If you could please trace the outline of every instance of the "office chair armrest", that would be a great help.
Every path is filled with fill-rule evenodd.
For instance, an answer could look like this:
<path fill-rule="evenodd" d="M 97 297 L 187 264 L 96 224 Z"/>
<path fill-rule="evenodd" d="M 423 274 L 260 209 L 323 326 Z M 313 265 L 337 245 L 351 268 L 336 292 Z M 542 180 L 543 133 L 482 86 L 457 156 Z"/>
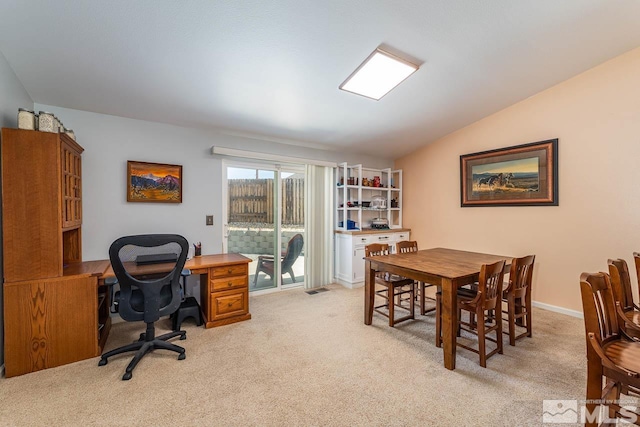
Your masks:
<path fill-rule="evenodd" d="M 258 257 L 258 261 L 264 261 L 262 260 L 272 261 L 274 260 L 274 256 L 270 255 L 261 255 Z"/>
<path fill-rule="evenodd" d="M 104 279 L 104 285 L 107 286 L 113 287 L 114 285 L 118 284 L 118 279 L 114 276 L 112 277 L 108 277 Z"/>
<path fill-rule="evenodd" d="M 110 295 L 109 298 L 110 303 L 109 312 L 112 313 L 118 313 L 118 302 L 116 301 L 119 291 L 114 294 L 114 286 L 119 283 L 117 277 L 113 276 L 114 277 L 109 277 L 104 279 L 104 285 L 108 287 Z"/>
<path fill-rule="evenodd" d="M 192 274 L 190 269 L 183 269 L 181 273 L 181 276 L 186 277 L 186 276 L 190 276 Z"/>

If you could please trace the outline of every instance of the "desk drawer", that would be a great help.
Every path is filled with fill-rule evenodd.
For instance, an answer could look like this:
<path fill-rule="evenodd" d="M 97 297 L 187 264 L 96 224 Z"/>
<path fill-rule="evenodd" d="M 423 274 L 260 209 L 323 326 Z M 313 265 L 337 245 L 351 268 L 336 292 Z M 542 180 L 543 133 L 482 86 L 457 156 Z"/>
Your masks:
<path fill-rule="evenodd" d="M 247 263 L 235 265 L 230 265 L 222 267 L 210 268 L 210 278 L 213 279 L 221 277 L 229 276 L 242 275 L 247 275 Z"/>
<path fill-rule="evenodd" d="M 210 280 L 210 292 L 225 290 L 240 287 L 248 287 L 248 282 L 246 274 L 242 276 L 229 277 Z"/>
<path fill-rule="evenodd" d="M 248 288 L 242 288 L 240 289 L 232 290 L 212 293 L 210 297 L 209 318 L 210 321 L 246 314 L 248 311 Z"/>

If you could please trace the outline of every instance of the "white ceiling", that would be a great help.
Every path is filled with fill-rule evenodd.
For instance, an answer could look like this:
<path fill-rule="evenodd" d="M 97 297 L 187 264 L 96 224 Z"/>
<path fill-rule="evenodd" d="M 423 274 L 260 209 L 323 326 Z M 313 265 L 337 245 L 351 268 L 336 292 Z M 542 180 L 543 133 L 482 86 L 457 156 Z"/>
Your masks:
<path fill-rule="evenodd" d="M 395 158 L 640 45 L 640 0 L 273 0 L 132 0 L 0 0 L 0 49 L 36 103 L 195 127 L 206 127 L 280 140 Z M 378 46 L 385 44 L 423 63 L 422 68 L 379 102 L 338 90 L 338 86 Z"/>

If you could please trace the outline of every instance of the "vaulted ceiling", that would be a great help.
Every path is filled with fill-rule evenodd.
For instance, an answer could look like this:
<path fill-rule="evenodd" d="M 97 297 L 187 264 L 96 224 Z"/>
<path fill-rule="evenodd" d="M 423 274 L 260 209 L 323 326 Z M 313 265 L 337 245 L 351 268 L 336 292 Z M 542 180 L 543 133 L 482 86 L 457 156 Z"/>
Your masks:
<path fill-rule="evenodd" d="M 58 0 L 54 1 L 6 0 L 0 2 L 0 49 L 34 101 L 38 103 L 199 128 L 209 128 L 272 139 L 395 158 L 640 45 L 640 0 L 321 0 L 215 0 Z M 385 45 L 422 64 L 421 69 L 380 101 L 375 101 L 338 90 L 338 86 L 378 45 Z"/>

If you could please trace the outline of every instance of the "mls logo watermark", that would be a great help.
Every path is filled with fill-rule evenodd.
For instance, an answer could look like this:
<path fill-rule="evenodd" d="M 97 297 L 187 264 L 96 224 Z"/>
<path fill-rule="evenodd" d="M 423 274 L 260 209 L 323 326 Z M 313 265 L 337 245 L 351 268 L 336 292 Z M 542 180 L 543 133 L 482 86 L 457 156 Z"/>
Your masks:
<path fill-rule="evenodd" d="M 596 423 L 621 424 L 636 423 L 638 419 L 637 411 L 639 406 L 623 404 L 619 401 L 599 400 L 594 401 L 562 400 L 543 400 L 543 413 L 542 420 L 544 424 L 571 424 Z M 617 408 L 616 412 L 617 418 L 609 418 L 609 405 L 613 405 L 613 408 Z M 586 405 L 590 403 L 596 405 L 594 411 L 589 411 Z"/>
<path fill-rule="evenodd" d="M 578 404 L 578 400 L 543 400 L 543 423 L 554 423 L 559 424 L 570 423 L 577 424 L 579 419 Z"/>

